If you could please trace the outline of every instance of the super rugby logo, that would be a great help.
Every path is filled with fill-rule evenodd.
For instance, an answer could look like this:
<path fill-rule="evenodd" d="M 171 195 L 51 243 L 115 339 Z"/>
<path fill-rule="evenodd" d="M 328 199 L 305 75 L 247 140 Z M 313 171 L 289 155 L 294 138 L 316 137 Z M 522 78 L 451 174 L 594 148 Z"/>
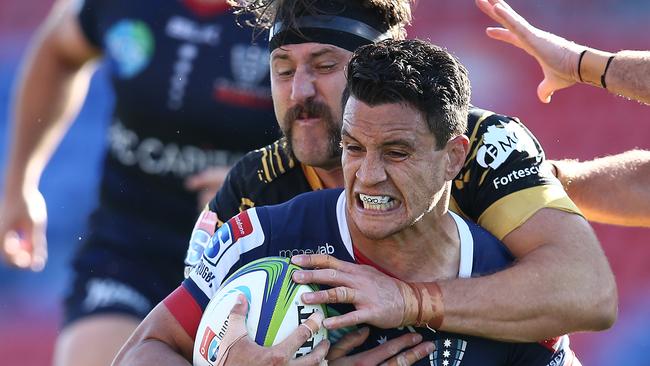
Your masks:
<path fill-rule="evenodd" d="M 242 238 L 252 233 L 253 229 L 248 212 L 242 212 L 227 222 L 218 229 L 212 237 L 205 251 L 206 257 L 212 259 L 217 258 L 218 254 Z"/>
<path fill-rule="evenodd" d="M 501 164 L 507 160 L 514 151 L 525 152 L 532 158 L 540 154 L 533 140 L 529 134 L 524 128 L 514 121 L 508 122 L 499 121 L 498 125 L 489 126 L 486 133 L 483 136 L 483 145 L 478 149 L 476 159 L 479 165 L 485 168 L 497 169 Z"/>

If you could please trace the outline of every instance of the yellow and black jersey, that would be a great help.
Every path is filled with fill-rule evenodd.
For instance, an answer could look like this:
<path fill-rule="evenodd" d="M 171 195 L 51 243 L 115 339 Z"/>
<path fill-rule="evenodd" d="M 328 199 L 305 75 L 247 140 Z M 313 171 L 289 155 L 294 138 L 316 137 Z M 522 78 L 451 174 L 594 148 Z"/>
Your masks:
<path fill-rule="evenodd" d="M 248 153 L 232 167 L 221 189 L 209 204 L 209 209 L 217 214 L 218 220 L 218 226 L 239 213 L 251 207 L 276 204 L 284 202 L 302 193 L 323 188 L 318 177 L 312 167 L 299 163 L 292 154 L 284 138 L 262 148 Z"/>
<path fill-rule="evenodd" d="M 572 212 L 580 212 L 568 197 L 559 182 L 543 164 L 545 157 L 542 148 L 530 131 L 516 118 L 496 114 L 472 106 L 468 118 L 468 129 L 466 133 L 470 140 L 470 150 L 463 168 L 453 183 L 451 209 L 456 212 L 478 223 L 500 239 L 523 223 L 540 208 L 549 207 Z M 255 206 L 277 204 L 288 200 L 301 193 L 323 188 L 312 167 L 298 163 L 289 150 L 285 140 L 281 139 L 270 145 L 249 153 L 233 167 L 222 188 L 209 205 L 209 209 L 217 214 L 220 224 L 246 209 Z"/>
<path fill-rule="evenodd" d="M 560 183 L 544 163 L 545 159 L 544 151 L 535 137 L 517 118 L 496 114 L 492 112 L 472 107 L 468 117 L 468 129 L 466 134 L 470 140 L 470 150 L 463 167 L 453 183 L 451 206 L 452 210 L 478 223 L 500 239 L 519 226 L 540 209 L 546 207 L 579 213 L 577 206 L 570 200 Z"/>

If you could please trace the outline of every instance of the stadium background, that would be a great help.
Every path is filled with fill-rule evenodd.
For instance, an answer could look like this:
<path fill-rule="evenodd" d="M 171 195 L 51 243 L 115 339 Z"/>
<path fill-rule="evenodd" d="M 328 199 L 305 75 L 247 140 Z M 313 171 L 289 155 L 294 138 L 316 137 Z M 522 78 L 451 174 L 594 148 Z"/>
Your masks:
<path fill-rule="evenodd" d="M 535 62 L 520 51 L 487 38 L 482 29 L 491 22 L 475 8 L 472 0 L 420 0 L 410 34 L 450 48 L 468 66 L 473 84 L 473 101 L 476 105 L 521 118 L 542 142 L 548 157 L 557 159 L 567 157 L 585 159 L 635 148 L 650 149 L 650 107 L 616 97 L 594 88 L 580 86 L 556 93 L 550 106 L 537 102 L 535 88 L 542 75 Z M 42 177 L 41 188 L 48 202 L 50 259 L 45 271 L 36 274 L 14 271 L 0 266 L 0 362 L 4 365 L 45 365 L 49 363 L 61 315 L 60 298 L 70 275 L 67 264 L 80 239 L 84 236 L 84 218 L 94 204 L 103 137 L 112 100 L 107 84 L 105 70 L 95 76 L 85 108 Z M 572 338 L 573 347 L 585 365 L 650 365 L 650 335 L 647 330 L 650 326 L 650 247 L 646 240 L 649 230 L 622 228 L 595 224 L 595 228 L 617 277 L 620 298 L 619 319 L 613 328 L 605 332 L 576 334 Z M 649 49 L 648 36 L 650 29 L 650 2 L 641 0 L 511 0 L 512 5 L 535 24 L 580 43 L 608 50 L 629 49 Z M 11 86 L 18 72 L 19 60 L 31 35 L 50 7 L 52 0 L 0 0 L 0 166 L 5 163 Z"/>

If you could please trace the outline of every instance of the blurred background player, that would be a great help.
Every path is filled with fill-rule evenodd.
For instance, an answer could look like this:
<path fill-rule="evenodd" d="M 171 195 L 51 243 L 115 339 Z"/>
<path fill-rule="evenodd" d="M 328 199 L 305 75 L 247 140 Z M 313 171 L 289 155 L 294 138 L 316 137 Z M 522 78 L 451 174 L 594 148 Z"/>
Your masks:
<path fill-rule="evenodd" d="M 56 348 L 55 365 L 107 365 L 143 316 L 182 280 L 182 261 L 192 224 L 207 195 L 212 195 L 220 185 L 231 164 L 247 151 L 264 145 L 277 138 L 268 83 L 268 51 L 265 44 L 253 44 L 251 31 L 236 26 L 235 17 L 224 0 L 140 1 L 87 0 L 57 2 L 31 44 L 17 88 L 14 110 L 13 134 L 0 213 L 0 241 L 6 262 L 22 268 L 42 269 L 47 259 L 45 229 L 47 220 L 44 200 L 39 190 L 39 180 L 46 165 L 83 101 L 95 63 L 102 56 L 109 60 L 112 85 L 116 97 L 101 180 L 99 207 L 92 214 L 86 236 L 73 261 L 74 277 L 66 297 L 64 326 Z"/>
<path fill-rule="evenodd" d="M 612 53 L 580 45 L 535 27 L 515 11 L 504 0 L 476 0 L 478 7 L 505 28 L 487 27 L 487 34 L 492 38 L 509 43 L 525 51 L 536 59 L 542 69 L 544 78 L 536 91 L 541 102 L 549 103 L 554 92 L 578 83 L 601 87 L 615 94 L 650 104 L 650 52 L 625 50 Z M 586 161 L 568 160 L 552 161 L 555 173 L 572 199 L 590 221 L 627 226 L 641 226 L 650 227 L 650 150 L 632 150 L 627 152 Z"/>

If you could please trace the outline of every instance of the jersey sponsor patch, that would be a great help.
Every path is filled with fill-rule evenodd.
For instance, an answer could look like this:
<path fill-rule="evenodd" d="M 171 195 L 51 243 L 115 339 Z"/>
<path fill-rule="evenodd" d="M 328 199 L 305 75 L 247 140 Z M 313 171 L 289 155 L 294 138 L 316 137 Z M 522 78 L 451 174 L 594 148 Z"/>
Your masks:
<path fill-rule="evenodd" d="M 213 259 L 218 255 L 222 248 L 225 248 L 237 242 L 241 238 L 245 237 L 253 232 L 253 227 L 247 210 L 229 220 L 226 224 L 221 226 L 212 237 L 205 251 L 206 256 Z"/>
<path fill-rule="evenodd" d="M 117 75 L 124 79 L 128 79 L 137 75 L 149 65 L 154 52 L 154 40 L 153 33 L 147 24 L 139 20 L 125 19 L 118 22 L 107 31 L 105 38 L 106 49 L 112 64 L 115 68 Z"/>
<path fill-rule="evenodd" d="M 540 153 L 536 147 L 535 143 L 526 130 L 516 122 L 512 121 L 499 121 L 499 125 L 488 126 L 487 131 L 483 136 L 483 144 L 479 147 L 476 158 L 478 164 L 484 168 L 489 168 L 496 169 L 506 161 L 514 151 L 527 152 L 529 157 L 536 157 Z"/>
<path fill-rule="evenodd" d="M 265 240 L 265 235 L 255 209 L 243 212 L 229 220 L 216 231 L 209 243 L 199 264 L 195 266 L 189 275 L 189 279 L 209 298 L 215 293 L 234 265 L 239 261 L 242 254 L 250 251 L 262 245 Z"/>

